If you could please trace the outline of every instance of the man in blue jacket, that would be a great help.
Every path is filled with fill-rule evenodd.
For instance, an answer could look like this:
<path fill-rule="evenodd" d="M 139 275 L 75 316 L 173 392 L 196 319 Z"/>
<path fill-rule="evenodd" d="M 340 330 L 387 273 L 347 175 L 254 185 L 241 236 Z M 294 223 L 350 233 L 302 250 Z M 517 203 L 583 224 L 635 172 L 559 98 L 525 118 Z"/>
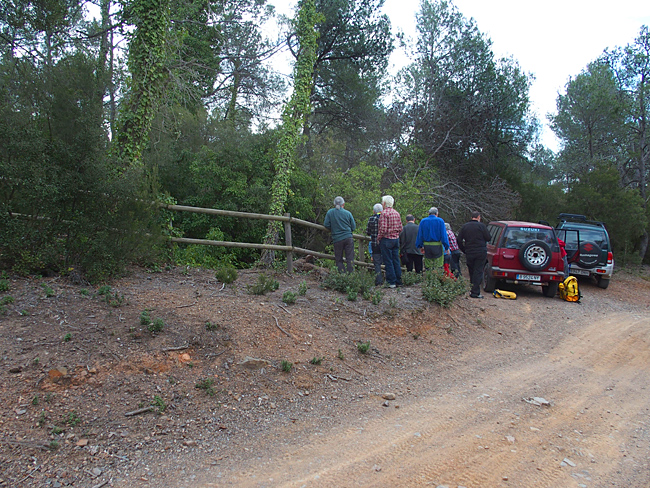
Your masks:
<path fill-rule="evenodd" d="M 335 208 L 329 209 L 325 217 L 324 226 L 330 231 L 334 247 L 334 252 L 336 265 L 339 272 L 342 273 L 346 270 L 343 263 L 343 256 L 344 252 L 347 265 L 347 272 L 350 273 L 354 271 L 354 267 L 353 263 L 354 257 L 354 242 L 352 234 L 356 227 L 355 221 L 351 213 L 344 209 L 345 202 L 342 196 L 337 196 L 334 200 Z"/>
<path fill-rule="evenodd" d="M 424 261 L 426 269 L 443 268 L 444 264 L 444 256 L 449 250 L 449 242 L 444 220 L 438 216 L 438 209 L 432 206 L 429 210 L 429 216 L 420 221 L 418 232 L 415 245 L 419 249 L 424 253 Z"/>

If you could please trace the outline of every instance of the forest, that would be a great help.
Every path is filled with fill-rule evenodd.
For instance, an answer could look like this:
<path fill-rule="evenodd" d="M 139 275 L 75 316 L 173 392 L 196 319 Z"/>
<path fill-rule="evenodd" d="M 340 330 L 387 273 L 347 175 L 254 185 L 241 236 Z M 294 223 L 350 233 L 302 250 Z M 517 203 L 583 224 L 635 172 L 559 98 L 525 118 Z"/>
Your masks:
<path fill-rule="evenodd" d="M 554 222 L 560 212 L 579 213 L 607 224 L 617 264 L 648 262 L 649 227 L 648 184 L 650 141 L 650 34 L 646 25 L 631 33 L 629 44 L 607 50 L 571 78 L 557 98 L 557 112 L 548 117 L 561 146 L 556 152 L 540 144 L 540 122 L 532 112 L 529 91 L 534 74 L 524 72 L 515 58 L 496 58 L 489 38 L 450 1 L 422 0 L 412 43 L 393 29 L 389 18 L 381 13 L 382 0 L 299 0 L 292 17 L 276 15 L 273 5 L 262 0 L 4 0 L 0 9 L 0 269 L 24 275 L 50 273 L 71 274 L 95 283 L 121 273 L 128 264 L 248 267 L 265 261 L 258 250 L 169 244 L 170 236 L 228 241 L 279 243 L 284 237 L 277 227 L 260 221 L 173 212 L 159 207 L 163 203 L 297 217 L 321 224 L 335 196 L 342 195 L 362 234 L 373 205 L 385 194 L 394 195 L 396 210 L 422 218 L 433 205 L 456 232 L 473 209 L 481 212 L 484 220 L 507 219 Z M 318 251 L 329 247 L 328 236 L 316 230 L 295 230 L 294 245 Z M 400 48 L 406 51 L 410 62 L 395 75 L 388 74 L 389 55 Z M 292 58 L 292 76 L 282 75 L 276 64 L 282 55 Z M 277 26 L 278 35 L 269 35 L 268 24 Z M 283 257 L 266 256 L 266 266 Z"/>

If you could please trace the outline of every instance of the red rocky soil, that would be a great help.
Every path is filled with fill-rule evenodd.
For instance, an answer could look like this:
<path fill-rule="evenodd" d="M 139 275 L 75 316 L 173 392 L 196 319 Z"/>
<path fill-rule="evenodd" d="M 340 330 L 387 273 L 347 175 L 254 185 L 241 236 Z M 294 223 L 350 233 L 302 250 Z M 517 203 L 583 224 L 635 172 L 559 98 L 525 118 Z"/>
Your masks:
<path fill-rule="evenodd" d="M 211 271 L 176 269 L 154 273 L 135 268 L 126 278 L 112 282 L 110 300 L 96 288 L 72 285 L 64 278 L 9 278 L 0 321 L 0 487 L 262 487 L 433 486 L 453 488 L 527 487 L 650 487 L 650 394 L 650 271 L 646 268 L 618 272 L 607 291 L 583 281 L 580 305 L 543 297 L 538 287 L 517 287 L 518 300 L 458 298 L 450 310 L 423 301 L 419 285 L 383 291 L 383 299 L 377 306 L 366 300 L 348 301 L 346 295 L 320 288 L 318 273 L 274 274 L 281 287 L 265 296 L 248 295 L 245 286 L 256 282 L 258 271 L 243 271 L 232 285 L 219 284 Z M 166 325 L 154 335 L 139 321 L 143 310 Z M 296 290 L 305 280 L 308 291 L 290 306 L 282 302 L 283 291 Z M 356 344 L 370 341 L 370 352 L 361 355 Z M 282 361 L 294 363 L 290 372 L 282 372 Z"/>

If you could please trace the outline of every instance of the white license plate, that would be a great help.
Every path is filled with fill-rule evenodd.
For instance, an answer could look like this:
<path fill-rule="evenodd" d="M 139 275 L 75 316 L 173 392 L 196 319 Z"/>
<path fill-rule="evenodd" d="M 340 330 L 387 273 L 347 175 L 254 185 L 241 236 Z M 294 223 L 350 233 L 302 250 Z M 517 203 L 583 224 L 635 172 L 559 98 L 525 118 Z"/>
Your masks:
<path fill-rule="evenodd" d="M 585 276 L 589 276 L 589 271 L 585 270 L 572 268 L 571 270 L 570 268 L 570 274 L 577 275 Z"/>
<path fill-rule="evenodd" d="M 537 275 L 536 275 L 517 274 L 516 277 L 517 280 L 528 281 L 541 281 L 541 276 Z"/>

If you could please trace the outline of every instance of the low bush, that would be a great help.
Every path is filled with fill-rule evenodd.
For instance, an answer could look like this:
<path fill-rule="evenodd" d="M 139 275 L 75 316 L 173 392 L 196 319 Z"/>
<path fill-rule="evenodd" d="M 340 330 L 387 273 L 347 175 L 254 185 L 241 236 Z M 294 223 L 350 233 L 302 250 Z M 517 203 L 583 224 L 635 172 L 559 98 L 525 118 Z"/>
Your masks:
<path fill-rule="evenodd" d="M 289 290 L 288 290 L 284 292 L 282 299 L 283 302 L 287 304 L 292 304 L 296 302 L 297 297 L 297 293 Z"/>
<path fill-rule="evenodd" d="M 450 307 L 455 298 L 466 293 L 468 288 L 466 280 L 462 277 L 457 279 L 446 276 L 443 271 L 433 270 L 425 273 L 422 289 L 423 296 L 428 302 L 436 303 L 445 308 Z"/>
<path fill-rule="evenodd" d="M 249 294 L 258 295 L 263 295 L 268 292 L 277 290 L 279 287 L 279 282 L 273 278 L 265 274 L 259 274 L 257 283 L 253 285 L 247 285 L 247 290 Z"/>
<path fill-rule="evenodd" d="M 356 271 L 352 273 L 340 273 L 334 269 L 323 281 L 323 287 L 335 290 L 348 295 L 352 292 L 363 295 L 374 288 L 374 274 L 366 271 Z"/>
<path fill-rule="evenodd" d="M 237 279 L 238 275 L 237 270 L 232 267 L 221 267 L 216 270 L 215 275 L 216 279 L 222 283 L 229 284 L 233 282 Z"/>

